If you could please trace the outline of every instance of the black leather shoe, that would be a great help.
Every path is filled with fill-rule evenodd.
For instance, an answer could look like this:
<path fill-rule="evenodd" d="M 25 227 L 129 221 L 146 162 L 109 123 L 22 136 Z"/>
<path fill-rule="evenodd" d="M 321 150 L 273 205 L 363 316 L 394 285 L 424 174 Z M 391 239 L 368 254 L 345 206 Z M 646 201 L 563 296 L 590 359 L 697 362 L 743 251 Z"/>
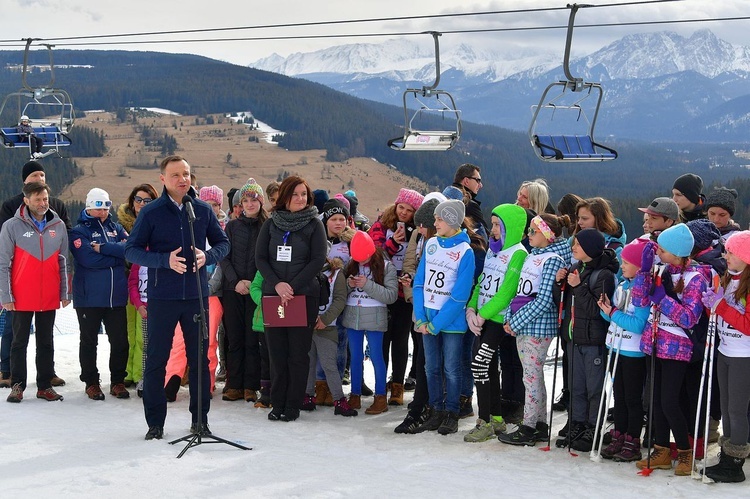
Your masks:
<path fill-rule="evenodd" d="M 163 437 L 163 427 L 155 426 L 151 426 L 145 436 L 145 440 L 160 439 L 164 438 Z"/>
<path fill-rule="evenodd" d="M 206 422 L 202 423 L 202 431 L 198 431 L 198 423 L 196 422 L 197 423 L 192 423 L 190 430 L 191 435 L 192 434 L 197 434 L 199 433 L 203 435 L 212 435 L 212 433 L 209 428 L 208 424 Z"/>

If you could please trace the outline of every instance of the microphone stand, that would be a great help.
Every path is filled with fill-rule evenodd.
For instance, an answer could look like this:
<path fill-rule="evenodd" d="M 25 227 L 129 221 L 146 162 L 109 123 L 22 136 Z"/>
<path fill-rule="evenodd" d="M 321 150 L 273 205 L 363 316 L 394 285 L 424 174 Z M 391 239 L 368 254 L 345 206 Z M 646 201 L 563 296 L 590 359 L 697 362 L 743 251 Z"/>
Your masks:
<path fill-rule="evenodd" d="M 208 341 L 207 315 L 203 300 L 201 279 L 197 263 L 197 249 L 194 228 L 196 218 L 193 206 L 193 199 L 187 195 L 182 199 L 188 218 L 190 235 L 192 244 L 199 303 L 199 314 L 193 315 L 193 321 L 199 324 L 199 333 L 197 337 L 197 360 L 195 368 L 197 369 L 197 416 L 196 431 L 168 443 L 171 444 L 186 441 L 187 445 L 177 456 L 178 460 L 191 448 L 206 443 L 223 443 L 244 450 L 251 450 L 253 449 L 211 434 L 204 426 L 202 410 L 203 373 L 204 341 Z"/>

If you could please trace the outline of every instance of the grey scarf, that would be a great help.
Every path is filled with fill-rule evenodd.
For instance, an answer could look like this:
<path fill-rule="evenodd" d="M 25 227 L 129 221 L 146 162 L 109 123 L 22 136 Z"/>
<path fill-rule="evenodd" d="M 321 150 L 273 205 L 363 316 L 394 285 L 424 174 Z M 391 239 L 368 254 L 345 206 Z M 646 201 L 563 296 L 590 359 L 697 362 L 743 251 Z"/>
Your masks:
<path fill-rule="evenodd" d="M 292 212 L 284 210 L 276 210 L 271 213 L 271 218 L 274 224 L 281 230 L 289 232 L 294 232 L 304 227 L 312 220 L 318 216 L 318 212 L 317 207 L 313 206 L 296 212 Z"/>

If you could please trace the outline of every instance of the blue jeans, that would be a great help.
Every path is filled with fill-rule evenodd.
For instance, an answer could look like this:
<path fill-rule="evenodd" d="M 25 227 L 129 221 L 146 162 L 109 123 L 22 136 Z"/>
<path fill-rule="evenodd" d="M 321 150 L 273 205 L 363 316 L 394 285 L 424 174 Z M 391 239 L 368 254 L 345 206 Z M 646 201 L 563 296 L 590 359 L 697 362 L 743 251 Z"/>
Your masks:
<path fill-rule="evenodd" d="M 0 372 L 10 377 L 10 351 L 13 338 L 12 319 L 12 312 L 4 311 L 3 314 L 2 329 L 0 329 Z"/>
<path fill-rule="evenodd" d="M 364 345 L 364 338 L 367 337 L 367 341 L 371 352 L 371 359 L 375 373 L 375 395 L 386 395 L 386 367 L 382 351 L 383 331 L 365 331 L 361 330 L 347 329 L 348 337 L 348 341 L 351 357 L 350 367 L 351 385 L 351 393 L 357 395 L 361 394 L 361 389 L 363 377 Z"/>
<path fill-rule="evenodd" d="M 427 334 L 423 336 L 423 341 L 425 356 L 425 366 L 429 396 L 429 405 L 435 410 L 458 413 L 462 380 L 462 363 L 464 334 L 441 333 L 435 335 Z"/>

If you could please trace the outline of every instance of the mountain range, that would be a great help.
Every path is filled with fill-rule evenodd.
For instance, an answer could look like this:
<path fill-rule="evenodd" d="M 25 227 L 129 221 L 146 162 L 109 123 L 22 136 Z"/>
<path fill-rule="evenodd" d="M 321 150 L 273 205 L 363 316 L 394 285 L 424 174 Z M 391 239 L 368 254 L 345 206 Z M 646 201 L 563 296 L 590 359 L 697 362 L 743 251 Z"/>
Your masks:
<path fill-rule="evenodd" d="M 588 81 L 601 82 L 606 92 L 597 127 L 598 133 L 621 138 L 664 141 L 745 141 L 750 131 L 750 47 L 733 45 L 717 37 L 709 30 L 699 30 L 688 38 L 668 31 L 627 35 L 592 53 L 570 61 L 571 73 Z M 529 125 L 530 106 L 536 104 L 547 84 L 564 78 L 559 52 L 522 50 L 512 47 L 502 52 L 475 48 L 464 43 L 454 46 L 441 45 L 441 89 L 448 90 L 455 98 L 465 120 L 524 131 Z M 251 64 L 255 68 L 307 79 L 356 96 L 388 104 L 399 104 L 403 90 L 429 84 L 435 79 L 434 49 L 399 38 L 380 44 L 350 44 L 307 53 L 297 53 L 284 58 L 275 54 Z"/>

